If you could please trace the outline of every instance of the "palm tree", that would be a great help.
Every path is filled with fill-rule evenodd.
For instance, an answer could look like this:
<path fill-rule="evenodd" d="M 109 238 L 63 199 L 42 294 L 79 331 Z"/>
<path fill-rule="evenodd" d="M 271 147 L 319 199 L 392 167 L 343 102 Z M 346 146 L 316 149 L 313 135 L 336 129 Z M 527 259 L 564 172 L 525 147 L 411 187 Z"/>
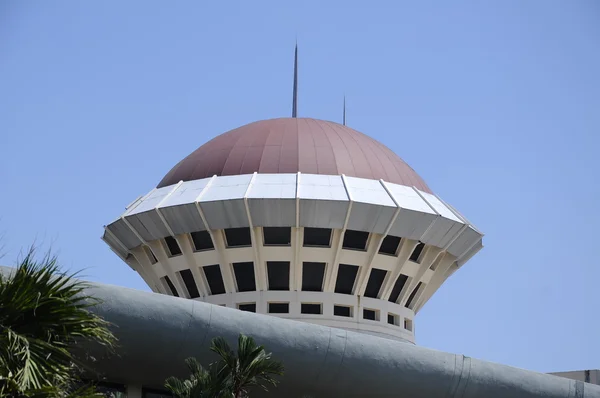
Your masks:
<path fill-rule="evenodd" d="M 208 369 L 203 368 L 195 358 L 188 358 L 185 363 L 190 371 L 190 375 L 189 379 L 181 380 L 175 377 L 171 377 L 166 380 L 165 386 L 175 397 L 182 398 L 220 398 L 231 397 L 230 388 L 225 372 L 220 372 L 220 367 L 216 366 L 218 364 L 211 364 Z"/>
<path fill-rule="evenodd" d="M 116 338 L 108 328 L 109 324 L 98 316 L 88 310 L 99 302 L 85 293 L 86 284 L 60 271 L 54 256 L 45 255 L 40 262 L 36 260 L 34 250 L 31 249 L 10 276 L 0 274 L 0 396 L 88 396 L 94 392 L 88 388 L 78 388 L 76 374 L 83 366 L 73 353 L 73 349 L 83 341 L 90 341 L 112 348 Z"/>
<path fill-rule="evenodd" d="M 166 386 L 177 398 L 220 398 L 225 397 L 242 398 L 249 397 L 249 388 L 257 386 L 267 391 L 267 385 L 275 386 L 278 382 L 273 376 L 282 375 L 284 368 L 280 362 L 271 358 L 271 353 L 267 353 L 264 347 L 256 344 L 253 338 L 240 334 L 238 338 L 238 346 L 237 353 L 232 350 L 224 338 L 218 337 L 212 340 L 210 350 L 219 355 L 219 360 L 209 365 L 208 369 L 202 368 L 195 359 L 189 358 L 186 362 L 192 374 L 188 380 L 182 380 L 172 377 L 166 380 Z"/>
<path fill-rule="evenodd" d="M 266 352 L 263 346 L 258 346 L 255 342 L 253 338 L 240 334 L 238 338 L 238 347 L 237 354 L 231 349 L 225 339 L 221 337 L 217 337 L 212 341 L 211 350 L 219 355 L 222 367 L 228 375 L 234 398 L 240 398 L 247 397 L 249 387 L 258 386 L 267 391 L 267 385 L 271 385 L 275 386 L 278 382 L 273 376 L 283 374 L 284 367 L 280 362 L 272 359 L 271 354 Z"/>

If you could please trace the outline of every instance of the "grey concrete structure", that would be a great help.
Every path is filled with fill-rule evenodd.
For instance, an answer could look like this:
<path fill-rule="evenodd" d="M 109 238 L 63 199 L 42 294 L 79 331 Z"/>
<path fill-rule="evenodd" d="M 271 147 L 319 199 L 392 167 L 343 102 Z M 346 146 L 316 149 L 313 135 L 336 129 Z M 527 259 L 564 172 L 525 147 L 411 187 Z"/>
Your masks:
<path fill-rule="evenodd" d="M 595 384 L 596 385 L 600 385 L 600 369 L 593 369 L 591 370 L 565 371 L 561 372 L 551 372 L 550 374 L 571 379 L 576 380 L 583 381 L 587 383 Z"/>
<path fill-rule="evenodd" d="M 214 359 L 208 348 L 211 338 L 223 336 L 233 343 L 239 333 L 249 334 L 284 361 L 286 371 L 280 386 L 270 396 L 354 397 L 473 398 L 531 398 L 535 397 L 578 398 L 600 397 L 600 386 L 487 362 L 459 355 L 436 351 L 388 339 L 322 326 L 240 311 L 200 302 L 108 285 L 95 285 L 90 292 L 104 301 L 97 309 L 98 313 L 116 325 L 115 332 L 121 342 L 117 356 L 107 357 L 97 350 L 88 351 L 96 358 L 93 367 L 111 381 L 135 386 L 160 387 L 165 377 L 172 375 L 186 376 L 183 360 L 193 355 L 206 364 Z"/>

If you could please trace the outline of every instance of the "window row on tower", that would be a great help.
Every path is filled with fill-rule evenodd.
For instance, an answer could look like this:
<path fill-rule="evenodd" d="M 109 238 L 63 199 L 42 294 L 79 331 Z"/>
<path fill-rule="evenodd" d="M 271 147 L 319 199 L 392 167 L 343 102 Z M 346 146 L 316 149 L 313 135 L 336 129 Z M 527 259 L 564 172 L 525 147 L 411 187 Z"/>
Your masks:
<path fill-rule="evenodd" d="M 266 261 L 268 291 L 291 291 L 290 284 L 290 261 Z M 324 287 L 326 263 L 320 262 L 303 262 L 301 291 L 310 292 L 322 292 Z M 251 292 L 257 290 L 253 262 L 238 262 L 232 264 L 232 268 L 236 286 L 236 292 Z M 334 292 L 340 294 L 354 295 L 359 266 L 347 264 L 339 264 Z M 226 293 L 224 281 L 220 265 L 216 264 L 201 267 L 211 295 L 217 295 Z M 389 271 L 372 267 L 363 296 L 370 298 L 380 298 Z M 194 276 L 189 268 L 178 272 L 189 298 L 197 298 L 201 296 Z M 409 279 L 408 275 L 400 274 L 395 281 L 387 301 L 398 303 L 400 295 Z M 419 282 L 413 289 L 405 303 L 405 307 L 412 309 L 417 294 L 422 291 L 423 283 Z M 181 295 L 168 275 L 162 278 L 166 288 L 175 296 Z"/>
<path fill-rule="evenodd" d="M 332 235 L 332 229 L 326 228 L 317 228 L 305 227 L 303 235 L 303 247 L 331 247 Z M 263 246 L 291 246 L 291 227 L 263 227 Z M 223 229 L 225 243 L 227 248 L 248 247 L 252 246 L 252 238 L 250 228 L 245 227 L 241 228 Z M 370 233 L 362 231 L 345 230 L 342 245 L 342 249 L 366 251 L 367 249 Z M 197 231 L 189 234 L 195 251 L 214 250 L 214 244 L 209 231 Z M 381 242 L 378 253 L 386 255 L 397 256 L 401 241 L 401 237 L 386 235 Z M 165 248 L 170 257 L 181 255 L 182 251 L 176 239 L 170 235 L 163 239 Z M 409 257 L 412 262 L 420 262 L 425 244 L 420 241 Z M 155 255 L 150 253 L 151 263 L 157 263 Z"/>
<path fill-rule="evenodd" d="M 290 310 L 290 302 L 269 302 L 267 305 L 267 313 L 279 315 L 284 314 L 289 314 Z M 323 315 L 323 307 L 322 303 L 300 303 L 300 313 L 306 315 Z M 354 307 L 347 305 L 339 305 L 335 304 L 333 307 L 335 317 L 346 318 L 352 318 L 354 315 Z M 362 319 L 380 322 L 381 311 L 377 309 L 362 308 Z M 257 309 L 256 303 L 241 303 L 236 305 L 238 310 L 255 313 Z M 387 314 L 387 323 L 396 326 L 400 326 L 400 316 L 389 311 Z M 413 324 L 411 319 L 405 318 L 403 325 L 404 329 L 413 332 Z"/>

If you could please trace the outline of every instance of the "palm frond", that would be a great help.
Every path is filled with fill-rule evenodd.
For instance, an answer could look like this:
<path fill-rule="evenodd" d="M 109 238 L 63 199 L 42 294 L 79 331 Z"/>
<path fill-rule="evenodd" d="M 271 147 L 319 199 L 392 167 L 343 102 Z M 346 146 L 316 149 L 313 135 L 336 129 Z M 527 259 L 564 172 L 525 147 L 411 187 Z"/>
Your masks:
<path fill-rule="evenodd" d="M 32 248 L 20 262 L 14 273 L 9 277 L 0 276 L 0 357 L 0 375 L 7 381 L 10 374 L 11 382 L 18 387 L 19 391 L 42 391 L 52 385 L 67 383 L 72 377 L 73 365 L 79 362 L 72 352 L 77 343 L 82 340 L 94 342 L 112 348 L 116 339 L 109 328 L 109 323 L 88 310 L 99 302 L 86 293 L 87 284 L 75 279 L 76 274 L 61 273 L 55 257 L 47 255 L 38 261 Z"/>

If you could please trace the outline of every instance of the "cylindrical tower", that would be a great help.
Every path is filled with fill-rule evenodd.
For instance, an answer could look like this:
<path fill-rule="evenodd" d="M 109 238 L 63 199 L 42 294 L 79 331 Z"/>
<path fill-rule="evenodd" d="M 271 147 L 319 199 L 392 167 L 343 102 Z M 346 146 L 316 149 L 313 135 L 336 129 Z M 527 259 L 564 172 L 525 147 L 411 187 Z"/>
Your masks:
<path fill-rule="evenodd" d="M 153 291 L 250 311 L 384 336 L 414 342 L 414 316 L 448 277 L 482 248 L 482 234 L 457 211 L 432 193 L 423 180 L 401 159 L 381 143 L 346 126 L 331 122 L 304 118 L 282 118 L 252 123 L 220 135 L 199 148 L 176 165 L 153 190 L 130 205 L 122 216 L 105 227 L 104 240 L 122 259 L 141 275 Z"/>

